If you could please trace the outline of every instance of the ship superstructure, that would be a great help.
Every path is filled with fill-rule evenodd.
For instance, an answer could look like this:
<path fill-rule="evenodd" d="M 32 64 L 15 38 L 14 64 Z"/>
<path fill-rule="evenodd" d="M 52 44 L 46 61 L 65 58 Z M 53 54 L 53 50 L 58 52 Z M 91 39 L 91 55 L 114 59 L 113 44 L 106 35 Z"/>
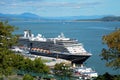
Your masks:
<path fill-rule="evenodd" d="M 52 57 L 56 58 L 60 58 L 72 61 L 73 63 L 77 63 L 81 64 L 91 56 L 91 54 L 86 51 L 83 46 L 81 42 L 80 44 L 77 40 L 69 38 L 66 38 L 63 33 L 62 33 L 56 37 L 54 38 L 45 38 L 43 35 L 39 34 L 35 37 L 34 34 L 31 34 L 31 31 L 27 30 L 24 31 L 24 36 L 19 38 L 19 46 L 26 46 L 30 48 L 29 50 L 31 54 L 39 55 L 44 56 Z"/>

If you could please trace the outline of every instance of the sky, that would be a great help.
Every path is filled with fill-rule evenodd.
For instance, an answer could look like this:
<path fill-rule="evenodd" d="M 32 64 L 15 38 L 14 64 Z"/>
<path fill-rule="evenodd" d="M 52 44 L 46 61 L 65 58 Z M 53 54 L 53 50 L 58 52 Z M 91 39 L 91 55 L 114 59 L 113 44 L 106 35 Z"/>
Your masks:
<path fill-rule="evenodd" d="M 111 15 L 120 16 L 120 0 L 0 0 L 0 13 L 9 14 L 19 14 L 28 12 L 36 14 L 40 16 L 47 17 L 55 17 L 72 16 L 83 16 L 100 15 Z"/>

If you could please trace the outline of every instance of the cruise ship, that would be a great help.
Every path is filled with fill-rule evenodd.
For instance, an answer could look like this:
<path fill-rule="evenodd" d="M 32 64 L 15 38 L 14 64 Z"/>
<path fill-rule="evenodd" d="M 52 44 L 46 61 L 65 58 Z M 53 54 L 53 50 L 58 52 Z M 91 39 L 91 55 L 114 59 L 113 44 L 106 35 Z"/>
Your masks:
<path fill-rule="evenodd" d="M 59 58 L 71 61 L 73 63 L 79 64 L 83 64 L 83 62 L 85 62 L 92 54 L 87 52 L 84 48 L 82 44 L 83 43 L 79 43 L 78 40 L 73 39 L 69 38 L 66 38 L 63 33 L 62 33 L 56 37 L 54 38 L 46 38 L 41 34 L 36 35 L 38 36 L 34 36 L 34 34 L 32 34 L 30 30 L 25 30 L 23 36 L 20 36 L 19 38 L 18 45 L 20 48 L 27 47 L 29 49 L 29 53 L 31 54 L 50 57 L 57 58 Z"/>

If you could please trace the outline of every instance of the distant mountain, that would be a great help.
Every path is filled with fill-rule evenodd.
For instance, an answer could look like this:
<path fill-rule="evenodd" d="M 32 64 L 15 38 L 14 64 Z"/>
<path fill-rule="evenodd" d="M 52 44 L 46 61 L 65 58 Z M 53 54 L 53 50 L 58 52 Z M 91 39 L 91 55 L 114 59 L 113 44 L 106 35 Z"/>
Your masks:
<path fill-rule="evenodd" d="M 105 16 L 101 18 L 91 19 L 79 19 L 74 21 L 108 21 L 106 22 L 111 21 L 120 21 L 120 16 Z"/>
<path fill-rule="evenodd" d="M 81 20 L 86 19 L 97 19 L 102 18 L 106 15 L 96 15 L 92 16 L 71 16 L 59 17 L 47 17 L 47 19 L 53 19 L 56 20 L 54 19 L 59 20 L 79 20 L 83 19 Z"/>
<path fill-rule="evenodd" d="M 107 16 L 102 18 L 101 17 L 101 21 L 120 21 L 120 16 Z"/>
<path fill-rule="evenodd" d="M 19 21 L 24 20 L 28 20 L 26 21 L 31 20 L 43 20 L 45 19 L 35 14 L 29 13 L 15 14 L 4 14 L 0 13 L 0 20 L 9 20 L 7 21 L 12 20 L 21 20 Z"/>
<path fill-rule="evenodd" d="M 35 14 L 29 13 L 21 13 L 23 14 L 19 15 L 20 17 L 27 18 L 39 18 L 41 17 Z"/>
<path fill-rule="evenodd" d="M 32 13 L 28 13 L 16 14 L 4 14 L 0 13 L 0 20 L 4 21 L 8 20 L 9 21 L 110 21 L 117 20 L 118 21 L 119 20 L 120 22 L 120 17 L 110 16 L 105 17 L 107 16 L 105 15 L 100 15 L 86 16 L 71 16 L 57 17 L 42 17 L 38 15 Z"/>

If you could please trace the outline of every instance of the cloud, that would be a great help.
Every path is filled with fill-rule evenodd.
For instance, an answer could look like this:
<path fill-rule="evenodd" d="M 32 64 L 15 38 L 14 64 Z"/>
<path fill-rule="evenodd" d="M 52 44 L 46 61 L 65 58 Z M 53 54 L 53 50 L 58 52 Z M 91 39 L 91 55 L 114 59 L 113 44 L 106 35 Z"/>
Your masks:
<path fill-rule="evenodd" d="M 4 5 L 6 3 L 4 2 L 0 2 L 0 5 Z"/>
<path fill-rule="evenodd" d="M 16 0 L 11 0 L 13 1 L 7 0 L 3 0 L 5 1 L 1 1 L 0 4 L 7 6 L 12 6 L 25 7 L 64 7 L 77 8 L 81 8 L 83 6 L 93 6 L 98 5 L 101 3 L 99 2 L 86 2 L 82 3 L 78 2 L 68 2 L 70 1 L 66 2 L 49 2 L 51 1 L 47 2 L 49 1 L 39 0 L 33 0 L 35 1 L 31 0 L 18 0 L 20 1 Z"/>
<path fill-rule="evenodd" d="M 89 3 L 91 2 L 87 3 L 89 2 L 83 3 L 77 3 L 73 2 L 75 3 L 69 2 L 47 2 L 39 4 L 39 6 L 44 7 L 74 7 L 72 8 L 76 7 L 89 6 L 93 6 L 101 4 L 99 3 L 101 2 L 93 2 Z"/>
<path fill-rule="evenodd" d="M 53 12 L 57 10 L 60 11 L 62 10 L 65 11 L 69 10 L 74 11 L 74 9 L 81 9 L 93 7 L 98 5 L 102 3 L 101 2 L 97 2 L 93 1 L 95 2 L 91 2 L 85 1 L 87 2 L 83 1 L 85 2 L 73 1 L 75 2 L 67 1 L 56 1 L 40 0 L 4 0 L 0 2 L 0 5 L 1 11 L 6 12 L 13 13 L 17 13 L 28 12 L 26 11 L 30 12 L 45 13 L 46 11 L 49 12 Z M 58 10 L 59 9 L 61 10 Z"/>

